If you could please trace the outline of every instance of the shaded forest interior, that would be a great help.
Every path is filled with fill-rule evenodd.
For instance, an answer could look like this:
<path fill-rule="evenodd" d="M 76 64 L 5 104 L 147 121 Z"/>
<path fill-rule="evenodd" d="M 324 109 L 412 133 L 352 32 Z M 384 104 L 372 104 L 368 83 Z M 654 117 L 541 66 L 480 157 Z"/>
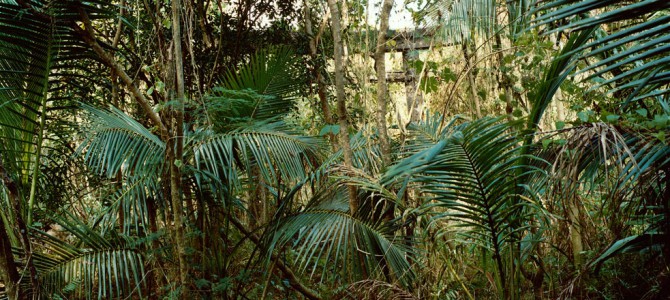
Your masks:
<path fill-rule="evenodd" d="M 562 0 L 372 0 L 247 0 L 225 1 L 195 0 L 0 0 L 0 299 L 622 299 L 670 299 L 670 79 L 670 2 L 665 0 L 624 1 Z"/>

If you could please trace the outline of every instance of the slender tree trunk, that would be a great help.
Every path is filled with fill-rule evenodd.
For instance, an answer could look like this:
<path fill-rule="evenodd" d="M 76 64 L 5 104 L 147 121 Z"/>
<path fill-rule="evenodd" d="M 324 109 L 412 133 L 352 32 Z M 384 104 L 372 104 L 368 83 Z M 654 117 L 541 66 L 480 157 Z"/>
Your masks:
<path fill-rule="evenodd" d="M 499 71 L 497 73 L 498 89 L 504 91 L 505 95 L 505 105 L 506 103 L 505 111 L 510 122 L 513 118 L 513 93 L 511 85 L 508 78 L 505 74 L 500 68 L 504 65 L 504 56 L 502 50 L 502 41 L 501 37 L 500 30 L 497 30 L 495 34 L 495 45 L 494 50 L 497 51 L 497 55 Z"/>
<path fill-rule="evenodd" d="M 213 46 L 211 29 L 206 22 L 207 22 L 207 7 L 204 6 L 205 1 L 201 0 L 193 0 L 191 6 L 195 6 L 198 20 L 198 24 L 201 30 L 203 37 L 203 41 L 206 48 L 210 48 Z"/>
<path fill-rule="evenodd" d="M 353 155 L 348 134 L 348 122 L 346 105 L 344 84 L 343 55 L 343 48 L 341 32 L 340 15 L 337 0 L 328 0 L 329 8 L 331 12 L 332 28 L 334 43 L 335 77 L 337 104 L 338 122 L 340 126 L 340 146 L 344 155 L 344 164 L 348 167 L 353 167 Z M 354 186 L 349 186 L 349 199 L 350 213 L 355 214 L 359 205 L 356 194 L 356 190 Z"/>
<path fill-rule="evenodd" d="M 405 72 L 405 84 L 406 102 L 408 118 L 408 123 L 413 122 L 418 122 L 421 117 L 421 109 L 423 106 L 423 96 L 420 90 L 418 88 L 417 77 L 416 71 L 413 64 L 419 59 L 417 51 L 405 50 L 403 53 L 403 68 Z"/>
<path fill-rule="evenodd" d="M 117 87 L 118 81 L 118 76 L 111 67 L 110 69 L 110 77 L 112 85 L 112 105 L 122 110 L 124 109 L 121 105 L 122 102 L 120 98 L 119 88 Z M 120 14 L 114 39 L 112 43 L 112 48 L 115 49 L 118 45 L 123 25 L 122 19 L 124 14 L 125 1 L 122 0 L 120 4 L 121 7 L 119 15 Z M 119 227 L 123 233 L 126 228 L 124 227 L 125 221 L 124 206 L 122 201 L 120 206 L 119 204 L 118 219 Z M 118 170 L 116 177 L 116 186 L 117 190 L 121 190 L 123 187 L 123 175 L 121 170 Z"/>
<path fill-rule="evenodd" d="M 321 66 L 318 59 L 318 36 L 315 36 L 313 31 L 311 19 L 311 10 L 308 4 L 304 6 L 305 30 L 310 39 L 309 44 L 311 58 L 313 62 L 313 75 L 316 79 L 317 85 L 317 91 L 324 120 L 328 124 L 334 124 L 327 97 L 326 84 L 321 72 Z"/>
<path fill-rule="evenodd" d="M 190 6 L 189 20 L 190 20 L 187 24 L 186 37 L 191 66 L 197 89 L 199 99 L 203 98 L 203 88 L 201 77 L 201 70 L 200 66 L 196 63 L 196 59 L 194 43 L 195 39 L 194 32 L 194 27 L 195 25 L 191 23 L 197 16 L 203 29 L 203 39 L 207 48 L 211 47 L 211 43 L 208 37 L 209 35 L 205 30 L 203 18 L 206 18 L 206 16 L 194 13 L 196 8 L 193 8 L 193 2 Z M 201 1 L 196 1 L 200 7 L 199 10 L 202 6 Z"/>
<path fill-rule="evenodd" d="M 479 97 L 476 92 L 476 86 L 474 70 L 474 65 L 473 67 L 474 60 L 473 58 L 474 54 L 469 52 L 468 45 L 468 41 L 463 41 L 462 48 L 463 53 L 465 62 L 466 63 L 467 77 L 469 84 L 469 89 L 471 101 L 473 102 L 475 109 L 475 115 L 478 119 L 482 117 L 481 109 L 481 105 Z"/>
<path fill-rule="evenodd" d="M 339 3 L 339 8 L 340 14 L 337 15 L 340 19 L 340 35 L 346 37 L 346 33 L 350 23 L 349 13 L 349 9 L 348 5 L 347 0 L 337 0 L 337 3 Z M 343 57 L 348 57 L 349 55 L 348 47 L 346 38 L 342 38 L 341 41 Z"/>
<path fill-rule="evenodd" d="M 126 232 L 125 223 L 125 202 L 122 198 L 119 204 L 118 211 L 118 223 L 120 231 L 125 233 Z M 121 170 L 119 170 L 116 174 L 116 179 L 115 186 L 117 190 L 117 191 L 121 191 L 123 188 L 123 178 Z"/>
<path fill-rule="evenodd" d="M 0 152 L 0 179 L 8 192 L 9 199 L 12 205 L 15 218 L 15 222 L 18 228 L 20 235 L 20 239 L 23 249 L 27 268 L 29 272 L 31 287 L 34 291 L 39 291 L 40 285 L 36 269 L 33 262 L 31 245 L 29 237 L 28 229 L 23 219 L 21 212 L 21 208 L 18 188 L 16 184 L 9 176 L 2 162 L 2 156 Z M 19 296 L 18 299 L 23 299 L 28 297 L 28 293 L 23 293 L 18 285 L 19 279 L 18 274 L 14 274 L 16 267 L 13 263 L 13 258 L 10 247 L 8 257 L 5 246 L 10 244 L 6 229 L 2 220 L 0 222 L 3 223 L 0 229 L 2 232 L 3 245 L 0 251 L 2 251 L 2 263 L 5 268 L 13 268 L 13 270 L 8 270 L 7 275 L 8 279 L 6 284 L 9 293 L 9 286 L 12 285 L 12 293 L 16 293 Z"/>
<path fill-rule="evenodd" d="M 147 287 L 149 291 L 148 299 L 154 300 L 159 298 L 160 290 L 160 284 L 163 278 L 158 270 L 162 269 L 163 263 L 162 257 L 158 254 L 154 254 L 155 260 L 152 264 L 153 268 L 147 279 Z M 158 233 L 157 218 L 156 211 L 157 213 L 156 200 L 152 197 L 147 197 L 146 201 L 147 205 L 148 214 L 149 222 L 149 229 L 151 234 L 155 234 Z M 161 247 L 160 242 L 156 239 L 152 239 L 152 250 L 155 251 Z"/>
<path fill-rule="evenodd" d="M 10 299 L 22 299 L 26 298 L 19 286 L 20 277 L 17 270 L 13 255 L 11 251 L 11 244 L 3 221 L 0 218 L 0 278 L 5 284 L 6 293 Z"/>
<path fill-rule="evenodd" d="M 387 95 L 388 91 L 386 79 L 386 66 L 385 62 L 386 44 L 386 37 L 389 26 L 389 17 L 393 4 L 393 0 L 383 0 L 383 2 L 380 19 L 380 24 L 377 41 L 376 51 L 374 56 L 377 76 L 377 101 L 378 105 L 377 114 L 377 125 L 380 138 L 380 143 L 382 154 L 382 159 L 385 165 L 389 163 L 391 150 L 387 129 L 386 117 L 387 111 Z"/>
<path fill-rule="evenodd" d="M 172 142 L 167 144 L 174 146 L 167 150 L 170 167 L 170 190 L 174 225 L 179 265 L 179 279 L 182 287 L 186 286 L 189 269 L 186 260 L 183 219 L 182 218 L 183 208 L 181 186 L 181 177 L 180 166 L 182 161 L 183 147 L 183 116 L 182 107 L 185 95 L 184 88 L 183 61 L 183 54 L 181 46 L 181 30 L 180 13 L 181 5 L 180 0 L 172 0 L 172 27 L 174 50 L 176 93 L 178 105 L 173 109 L 174 121 L 174 126 L 172 129 Z"/>
<path fill-rule="evenodd" d="M 570 237 L 575 269 L 581 269 L 583 262 L 582 256 L 583 248 L 582 234 L 581 232 L 579 207 L 577 206 L 576 199 L 572 199 L 568 205 L 567 209 Z"/>
<path fill-rule="evenodd" d="M 20 278 L 11 249 L 11 242 L 5 227 L 4 221 L 0 218 L 0 278 L 5 284 L 6 293 L 10 299 L 27 299 L 27 297 L 20 288 L 19 284 Z M 0 151 L 0 176 L 2 176 L 3 184 L 6 185 L 5 178 L 9 178 L 4 167 L 2 160 L 2 154 Z"/>

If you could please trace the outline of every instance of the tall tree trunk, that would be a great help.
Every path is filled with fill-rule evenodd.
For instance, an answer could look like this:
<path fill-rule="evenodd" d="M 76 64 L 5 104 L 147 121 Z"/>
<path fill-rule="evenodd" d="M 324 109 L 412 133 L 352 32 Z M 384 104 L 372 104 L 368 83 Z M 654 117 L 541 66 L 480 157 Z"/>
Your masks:
<path fill-rule="evenodd" d="M 382 159 L 385 165 L 389 163 L 391 150 L 387 129 L 386 117 L 387 111 L 387 95 L 388 91 L 386 79 L 386 66 L 385 62 L 386 44 L 386 37 L 389 26 L 389 17 L 393 4 L 393 0 L 383 0 L 383 2 L 380 19 L 380 24 L 377 41 L 376 51 L 374 56 L 377 76 L 377 83 L 378 87 L 377 92 L 377 101 L 378 105 L 377 114 L 377 125 L 380 137 L 380 143 L 382 154 Z"/>
<path fill-rule="evenodd" d="M 112 93 L 112 105 L 122 110 L 124 108 L 120 105 L 123 101 L 121 100 L 118 86 L 118 76 L 111 67 L 110 69 L 110 74 Z M 116 49 L 120 40 L 121 35 L 123 27 L 123 21 L 125 10 L 125 1 L 123 0 L 120 2 L 120 6 L 119 19 L 117 25 L 115 35 L 112 44 L 112 49 Z M 118 215 L 118 219 L 119 227 L 122 232 L 125 232 L 125 218 L 124 207 L 123 202 L 119 206 Z M 123 186 L 123 175 L 121 170 L 118 170 L 116 177 L 116 186 L 117 190 L 122 190 Z"/>
<path fill-rule="evenodd" d="M 183 114 L 182 107 L 185 95 L 184 86 L 183 63 L 183 54 L 181 46 L 181 32 L 180 13 L 181 5 L 180 0 L 172 0 L 172 29 L 174 49 L 175 74 L 177 105 L 173 108 L 174 124 L 172 131 L 172 142 L 167 144 L 173 146 L 168 148 L 168 161 L 170 165 L 170 189 L 175 235 L 176 240 L 179 265 L 179 278 L 181 286 L 185 287 L 187 283 L 188 267 L 186 260 L 184 233 L 184 229 L 182 217 L 183 209 L 181 186 L 181 177 L 180 166 L 182 161 L 183 147 Z"/>
<path fill-rule="evenodd" d="M 350 24 L 349 9 L 348 5 L 347 0 L 339 0 L 336 2 L 340 4 L 339 8 L 340 14 L 337 16 L 340 17 L 340 35 L 345 37 L 341 39 L 342 50 L 343 52 L 343 57 L 348 57 L 349 55 L 347 40 L 346 38 L 348 35 L 346 34 Z"/>
<path fill-rule="evenodd" d="M 569 230 L 570 238 L 572 247 L 572 251 L 575 269 L 579 270 L 582 267 L 583 263 L 582 253 L 584 249 L 583 250 L 582 230 L 580 222 L 580 214 L 578 206 L 576 197 L 572 197 L 572 198 L 568 204 L 567 210 Z"/>
<path fill-rule="evenodd" d="M 341 32 L 340 15 L 337 0 L 328 0 L 329 8 L 331 12 L 332 28 L 334 43 L 335 78 L 337 102 L 338 122 L 340 126 L 340 146 L 344 155 L 344 164 L 348 167 L 353 167 L 353 155 L 348 134 L 348 122 L 345 96 L 344 83 L 343 56 L 343 48 Z M 350 213 L 355 214 L 359 205 L 356 194 L 356 190 L 354 186 L 348 186 Z"/>
<path fill-rule="evenodd" d="M 149 274 L 147 278 L 147 288 L 149 291 L 148 299 L 154 300 L 159 298 L 160 290 L 161 283 L 164 278 L 159 272 L 153 270 L 153 274 Z M 149 228 L 150 234 L 154 234 L 158 233 L 157 218 L 157 209 L 154 197 L 147 197 L 146 201 L 148 213 L 149 223 Z M 163 269 L 163 258 L 159 255 L 155 255 L 155 261 L 153 262 L 152 269 L 157 270 Z M 154 249 L 160 249 L 161 245 L 158 239 L 153 239 L 151 247 Z"/>

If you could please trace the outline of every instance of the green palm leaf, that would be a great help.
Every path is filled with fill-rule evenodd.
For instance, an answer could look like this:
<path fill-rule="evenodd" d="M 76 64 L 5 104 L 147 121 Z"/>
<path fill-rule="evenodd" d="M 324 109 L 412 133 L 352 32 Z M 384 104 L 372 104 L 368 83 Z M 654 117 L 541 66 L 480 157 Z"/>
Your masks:
<path fill-rule="evenodd" d="M 506 6 L 508 15 L 508 20 L 510 28 L 510 32 L 513 38 L 527 28 L 529 22 L 530 14 L 531 0 L 506 1 L 507 2 L 492 0 L 444 0 L 429 2 L 425 10 L 425 15 L 422 19 L 426 24 L 428 28 L 437 28 L 441 39 L 446 42 L 459 44 L 469 40 L 477 35 L 487 38 L 493 36 L 500 28 L 498 17 L 499 6 Z"/>
<path fill-rule="evenodd" d="M 147 201 L 153 201 L 159 206 L 158 209 L 164 209 L 160 187 L 159 172 L 142 177 L 127 177 L 122 187 L 107 197 L 108 206 L 104 207 L 98 219 L 94 222 L 102 233 L 113 231 L 114 227 L 119 223 L 119 212 L 123 212 L 123 222 L 121 231 L 124 235 L 131 236 L 144 235 L 146 231 L 150 213 Z M 150 196 L 157 200 L 149 200 Z"/>
<path fill-rule="evenodd" d="M 670 8 L 670 3 L 663 0 L 627 1 L 620 0 L 602 1 L 589 0 L 575 1 L 554 0 L 542 2 L 535 12 L 543 12 L 535 21 L 537 25 L 543 25 L 562 20 L 570 20 L 567 24 L 559 26 L 547 32 L 568 31 L 583 31 L 605 25 L 618 29 L 602 34 L 597 40 L 579 47 L 575 52 L 584 52 L 579 57 L 580 59 L 599 58 L 597 62 L 579 72 L 589 72 L 589 78 L 610 74 L 610 78 L 598 84 L 608 86 L 611 93 L 626 89 L 631 91 L 635 90 L 635 96 L 629 97 L 627 101 L 644 99 L 649 97 L 667 94 L 668 90 L 662 88 L 670 83 L 668 72 L 670 68 L 670 60 L 666 59 L 670 51 L 667 8 Z M 574 18 L 580 15 L 586 16 L 581 18 Z"/>
<path fill-rule="evenodd" d="M 399 181 L 404 185 L 415 184 L 426 197 L 426 205 L 437 212 L 432 222 L 446 221 L 453 226 L 463 228 L 459 232 L 467 239 L 492 252 L 498 259 L 506 248 L 507 243 L 519 240 L 528 225 L 527 220 L 538 207 L 532 202 L 523 199 L 534 199 L 534 193 L 523 179 L 541 171 L 537 168 L 527 164 L 527 161 L 536 161 L 534 157 L 523 154 L 523 147 L 518 147 L 519 141 L 512 133 L 513 124 L 501 123 L 499 118 L 485 118 L 456 126 L 452 132 L 435 142 L 427 141 L 433 145 L 404 159 L 389 169 L 383 180 L 386 185 Z M 500 262 L 498 266 L 498 274 L 502 279 L 506 269 Z"/>
<path fill-rule="evenodd" d="M 58 91 L 68 86 L 69 81 L 63 79 L 72 76 L 82 76 L 81 69 L 78 74 L 73 73 L 71 61 L 75 59 L 90 61 L 86 45 L 76 37 L 70 23 L 72 15 L 77 14 L 75 3 L 56 1 L 52 3 L 30 2 L 34 9 L 27 9 L 11 1 L 1 1 L 0 6 L 0 86 L 0 122 L 3 128 L 3 136 L 13 141 L 6 150 L 14 154 L 8 167 L 12 167 L 16 174 L 26 174 L 35 171 L 35 162 L 39 162 L 40 151 L 44 141 L 43 134 L 47 125 L 48 106 L 65 106 L 66 98 L 57 97 Z M 53 101 L 61 101 L 58 105 Z M 36 155 L 38 159 L 31 159 Z M 81 6 L 85 9 L 91 7 Z"/>
<path fill-rule="evenodd" d="M 308 170 L 316 167 L 322 159 L 322 141 L 314 138 L 298 135 L 282 123 L 272 123 L 249 127 L 222 134 L 211 134 L 208 130 L 193 137 L 189 151 L 193 158 L 195 167 L 202 173 L 212 174 L 214 179 L 227 182 L 231 187 L 242 188 L 239 172 L 246 171 L 249 178 L 253 178 L 252 167 L 257 167 L 265 182 L 276 184 L 281 180 L 286 181 L 297 181 L 308 177 Z M 203 177 L 198 177 L 199 181 Z"/>
<path fill-rule="evenodd" d="M 610 211 L 614 211 L 617 215 L 616 219 L 626 218 L 631 220 L 634 224 L 639 223 L 644 224 L 643 232 L 625 237 L 615 241 L 588 265 L 598 272 L 604 262 L 615 256 L 623 253 L 656 254 L 663 254 L 662 248 L 668 247 L 667 236 L 670 229 L 667 225 L 668 216 L 667 212 L 659 211 L 657 207 L 667 207 L 669 200 L 667 196 L 669 187 L 665 175 L 670 165 L 670 146 L 654 137 L 642 132 L 627 132 L 625 144 L 631 158 L 618 162 L 624 166 L 618 177 L 619 183 L 615 188 L 629 203 L 625 205 L 617 203 L 608 203 Z"/>
<path fill-rule="evenodd" d="M 576 68 L 576 62 L 579 58 L 579 54 L 576 50 L 580 48 L 589 41 L 595 29 L 593 27 L 572 35 L 569 39 L 559 55 L 555 58 L 550 66 L 545 72 L 543 80 L 536 88 L 533 95 L 532 108 L 531 112 L 528 118 L 527 128 L 529 133 L 533 133 L 537 130 L 545 111 L 549 106 L 554 96 L 559 89 L 561 85 Z M 525 141 L 526 145 L 532 144 L 532 134 L 528 134 Z"/>
<path fill-rule="evenodd" d="M 73 20 L 78 19 L 80 9 L 91 11 L 95 18 L 109 17 L 113 14 L 104 13 L 111 5 L 100 1 L 84 3 L 76 1 L 39 1 L 19 2 L 2 0 L 0 4 L 0 137 L 3 141 L 0 151 L 3 151 L 4 164 L 21 188 L 21 200 L 26 202 L 26 220 L 30 224 L 37 197 L 48 194 L 41 182 L 46 182 L 56 174 L 43 175 L 43 170 L 54 170 L 46 166 L 51 158 L 58 156 L 67 157 L 70 153 L 69 144 L 72 139 L 72 131 L 68 124 L 52 116 L 63 116 L 62 108 L 72 105 L 76 96 L 87 97 L 90 91 L 77 84 L 77 78 L 88 75 L 92 78 L 99 78 L 89 66 L 85 68 L 72 60 L 77 60 L 90 65 L 91 61 L 88 48 L 81 38 L 74 33 Z M 56 127 L 63 130 L 46 131 Z"/>
<path fill-rule="evenodd" d="M 95 299 L 105 299 L 116 298 L 130 295 L 137 292 L 141 298 L 141 289 L 136 287 L 141 286 L 145 276 L 144 263 L 144 258 L 140 250 L 135 248 L 130 242 L 120 238 L 108 239 L 104 237 L 79 221 L 69 218 L 54 217 L 54 221 L 58 223 L 77 239 L 79 245 L 75 246 L 58 239 L 42 231 L 33 229 L 32 233 L 34 238 L 44 244 L 44 251 L 34 252 L 32 257 L 42 284 L 41 294 L 49 298 L 57 296 L 64 297 L 70 297 L 74 294 L 76 298 Z"/>
<path fill-rule="evenodd" d="M 290 47 L 281 46 L 261 49 L 251 56 L 248 63 L 235 70 L 230 70 L 223 76 L 221 88 L 213 90 L 220 93 L 224 90 L 242 91 L 249 89 L 261 95 L 270 96 L 258 98 L 253 104 L 253 108 L 249 111 L 248 117 L 259 120 L 272 118 L 287 112 L 293 107 L 293 101 L 303 84 L 299 78 L 299 58 Z"/>
<path fill-rule="evenodd" d="M 267 235 L 267 252 L 293 244 L 296 263 L 303 271 L 311 267 L 312 276 L 320 268 L 322 281 L 334 272 L 354 279 L 360 279 L 361 275 L 376 276 L 387 274 L 400 281 L 404 286 L 408 286 L 415 278 L 409 260 L 415 254 L 404 238 L 393 234 L 392 223 L 372 220 L 370 206 L 365 206 L 354 216 L 349 213 L 348 197 L 344 185 L 330 187 L 323 187 L 319 193 L 314 196 L 305 210 L 280 219 L 274 227 Z"/>
<path fill-rule="evenodd" d="M 121 188 L 108 197 L 111 205 L 107 206 L 98 221 L 104 231 L 116 224 L 118 220 L 117 212 L 124 211 L 124 223 L 122 227 L 122 232 L 127 235 L 141 231 L 148 222 L 149 214 L 147 203 L 148 197 L 159 197 L 161 194 L 159 186 L 160 182 L 159 178 L 164 166 L 165 143 L 138 122 L 123 112 L 113 107 L 108 110 L 99 109 L 86 105 L 81 105 L 87 115 L 88 123 L 82 127 L 87 134 L 84 141 L 80 145 L 77 152 L 92 171 L 108 178 L 115 178 L 119 171 L 125 180 Z"/>
<path fill-rule="evenodd" d="M 145 127 L 129 116 L 116 108 L 112 108 L 107 111 L 84 105 L 85 111 L 88 115 L 89 124 L 85 130 L 87 134 L 86 138 L 79 147 L 77 152 L 84 155 L 84 159 L 88 166 L 96 173 L 112 178 L 120 171 L 129 176 L 136 176 L 140 177 L 149 175 L 160 174 L 165 148 L 164 142 Z"/>
<path fill-rule="evenodd" d="M 496 9 L 497 1 L 493 0 L 482 1 L 464 0 L 435 1 L 426 9 L 427 13 L 425 19 L 430 27 L 439 28 L 439 32 L 444 41 L 454 43 L 461 43 L 471 38 L 475 32 L 484 36 L 491 36 L 496 25 Z"/>

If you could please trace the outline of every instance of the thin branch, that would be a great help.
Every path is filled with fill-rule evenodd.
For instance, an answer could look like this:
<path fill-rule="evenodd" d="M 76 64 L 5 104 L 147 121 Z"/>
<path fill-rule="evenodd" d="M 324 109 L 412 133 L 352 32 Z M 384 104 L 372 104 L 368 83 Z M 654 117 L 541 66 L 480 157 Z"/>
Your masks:
<path fill-rule="evenodd" d="M 83 8 L 79 8 L 80 17 L 81 17 L 84 25 L 83 29 L 75 23 L 71 26 L 98 55 L 103 62 L 115 72 L 130 91 L 132 95 L 148 116 L 159 128 L 161 137 L 165 139 L 170 136 L 168 130 L 158 114 L 153 110 L 149 102 L 125 71 L 114 58 L 114 57 L 105 51 L 98 42 L 92 29 L 92 25 L 87 13 L 85 12 Z"/>

